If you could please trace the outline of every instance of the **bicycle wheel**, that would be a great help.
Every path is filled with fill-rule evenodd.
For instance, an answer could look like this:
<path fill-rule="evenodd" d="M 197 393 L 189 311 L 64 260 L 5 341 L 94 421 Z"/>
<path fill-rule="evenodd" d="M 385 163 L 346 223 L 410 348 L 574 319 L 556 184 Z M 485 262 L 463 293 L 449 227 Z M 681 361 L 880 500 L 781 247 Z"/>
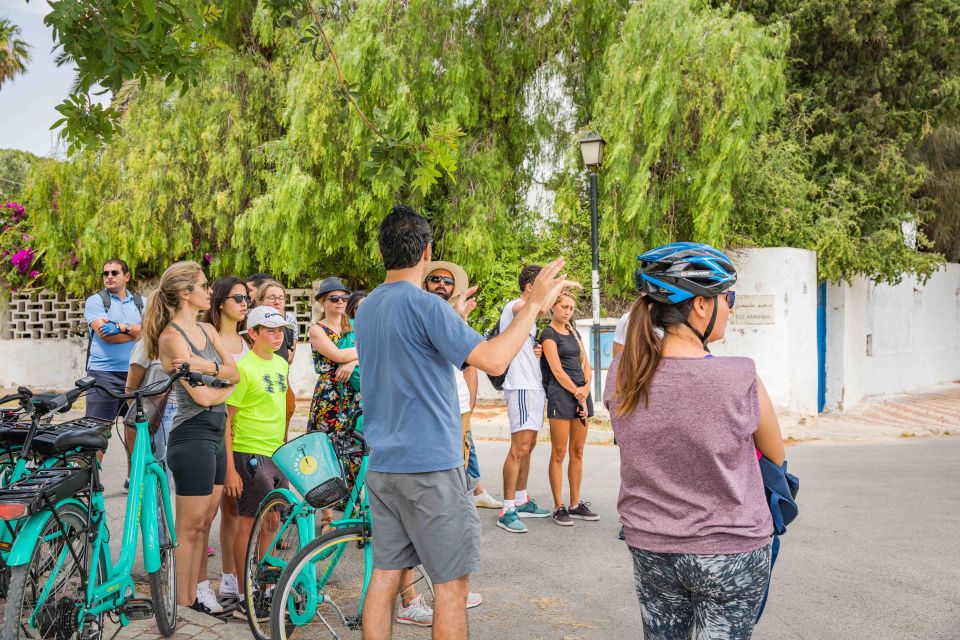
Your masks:
<path fill-rule="evenodd" d="M 70 639 L 78 636 L 78 609 L 84 604 L 83 571 L 90 549 L 86 534 L 86 510 L 74 504 L 65 504 L 57 507 L 57 515 L 64 526 L 62 531 L 55 518 L 49 519 L 41 532 L 30 563 L 10 568 L 10 581 L 8 586 L 3 625 L 3 639 L 10 640 L 21 638 L 43 638 Z M 102 631 L 102 614 L 91 618 L 87 623 L 96 638 Z"/>
<path fill-rule="evenodd" d="M 271 636 L 273 640 L 284 640 L 295 632 L 298 627 L 310 624 L 310 630 L 305 630 L 309 638 L 324 637 L 345 639 L 361 637 L 362 598 L 365 594 L 367 571 L 373 569 L 367 565 L 371 541 L 364 539 L 363 529 L 360 525 L 332 531 L 314 540 L 300 551 L 283 572 L 271 603 L 270 614 Z"/>
<path fill-rule="evenodd" d="M 168 522 L 163 504 L 162 491 L 158 485 L 157 492 L 158 540 L 160 547 L 160 568 L 155 572 L 148 574 L 148 581 L 154 608 L 154 613 L 158 629 L 163 636 L 170 636 L 175 631 L 177 616 L 176 585 L 175 570 L 175 546 L 172 541 L 171 531 L 172 523 Z"/>
<path fill-rule="evenodd" d="M 247 604 L 247 620 L 253 636 L 258 640 L 271 640 L 270 629 L 266 615 L 270 607 L 270 599 L 283 571 L 299 550 L 299 538 L 297 522 L 289 519 L 295 505 L 283 494 L 278 493 L 267 497 L 258 509 L 248 543 L 244 574 L 244 594 Z M 284 531 L 277 535 L 282 526 Z"/>

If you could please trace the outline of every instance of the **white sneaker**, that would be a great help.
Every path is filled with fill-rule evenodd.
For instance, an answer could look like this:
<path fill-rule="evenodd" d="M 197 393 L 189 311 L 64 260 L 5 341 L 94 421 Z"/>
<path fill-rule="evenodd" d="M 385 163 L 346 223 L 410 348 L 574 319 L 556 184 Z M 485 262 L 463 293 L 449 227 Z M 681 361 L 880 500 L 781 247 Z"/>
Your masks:
<path fill-rule="evenodd" d="M 210 613 L 215 615 L 224 613 L 223 607 L 218 601 L 215 593 L 210 586 L 209 581 L 198 584 L 196 596 L 197 601 L 209 609 Z"/>
<path fill-rule="evenodd" d="M 422 596 L 418 596 L 405 607 L 401 604 L 398 611 L 396 621 L 401 624 L 408 624 L 426 627 L 432 625 L 433 609 L 423 601 Z"/>
<path fill-rule="evenodd" d="M 476 507 L 480 508 L 497 509 L 501 509 L 503 506 L 502 502 L 497 500 L 487 492 L 484 490 L 483 492 L 474 496 Z"/>
<path fill-rule="evenodd" d="M 469 609 L 474 608 L 481 605 L 483 601 L 483 598 L 481 594 L 474 592 L 469 592 L 467 597 L 467 601 L 466 608 Z"/>
<path fill-rule="evenodd" d="M 230 574 L 223 574 L 218 591 L 220 597 L 238 599 L 240 595 L 238 581 L 236 575 Z"/>

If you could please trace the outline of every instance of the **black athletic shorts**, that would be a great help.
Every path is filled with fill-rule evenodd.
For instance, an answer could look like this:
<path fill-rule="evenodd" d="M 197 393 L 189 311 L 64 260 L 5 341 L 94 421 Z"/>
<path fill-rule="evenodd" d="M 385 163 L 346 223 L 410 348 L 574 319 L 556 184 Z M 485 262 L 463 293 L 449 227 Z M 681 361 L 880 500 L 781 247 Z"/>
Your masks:
<path fill-rule="evenodd" d="M 226 472 L 226 453 L 224 439 L 224 431 L 226 415 L 225 411 L 212 411 L 208 409 L 192 417 L 172 430 L 167 446 L 166 461 L 173 475 L 177 496 L 207 496 L 212 494 L 214 485 L 223 485 Z"/>
<path fill-rule="evenodd" d="M 546 391 L 547 397 L 547 417 L 556 419 L 573 420 L 578 418 L 577 411 L 579 404 L 574 395 L 564 388 L 557 382 L 551 381 Z M 592 394 L 587 396 L 587 408 L 588 412 L 587 417 L 593 417 L 594 413 Z"/>
<path fill-rule="evenodd" d="M 246 517 L 255 517 L 260 504 L 267 495 L 275 489 L 287 486 L 287 481 L 285 477 L 269 456 L 237 452 L 233 453 L 235 467 L 243 483 L 242 492 L 237 502 L 238 506 L 238 515 Z"/>

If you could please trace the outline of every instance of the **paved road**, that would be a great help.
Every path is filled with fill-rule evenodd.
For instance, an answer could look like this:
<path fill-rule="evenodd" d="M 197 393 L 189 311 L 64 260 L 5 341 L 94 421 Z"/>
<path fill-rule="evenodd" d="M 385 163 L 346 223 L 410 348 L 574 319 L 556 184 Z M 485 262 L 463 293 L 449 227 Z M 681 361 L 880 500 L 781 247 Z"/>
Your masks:
<path fill-rule="evenodd" d="M 845 445 L 806 444 L 789 449 L 790 469 L 801 478 L 801 515 L 785 538 L 781 559 L 777 566 L 767 612 L 754 637 L 758 639 L 960 639 L 960 551 L 955 543 L 960 529 L 960 437 L 869 444 Z M 483 510 L 483 571 L 475 577 L 474 588 L 485 596 L 485 604 L 470 613 L 472 637 L 486 639 L 584 639 L 641 638 L 640 613 L 633 593 L 630 557 L 615 536 L 619 527 L 615 514 L 619 452 L 615 447 L 592 446 L 587 449 L 584 495 L 603 518 L 597 523 L 577 522 L 574 527 L 560 528 L 548 520 L 528 521 L 530 534 L 507 534 L 495 526 L 495 512 Z M 499 489 L 499 468 L 507 447 L 503 442 L 478 442 L 482 470 L 492 489 Z M 112 447 L 108 459 L 111 509 L 120 520 L 122 503 L 119 447 Z M 541 445 L 535 452 L 531 491 L 543 503 L 549 502 L 546 476 L 547 448 Z M 427 630 L 405 628 L 397 637 L 428 638 Z M 245 627 L 232 623 L 226 626 L 229 637 L 245 637 Z M 219 557 L 211 558 L 211 574 L 219 572 Z"/>

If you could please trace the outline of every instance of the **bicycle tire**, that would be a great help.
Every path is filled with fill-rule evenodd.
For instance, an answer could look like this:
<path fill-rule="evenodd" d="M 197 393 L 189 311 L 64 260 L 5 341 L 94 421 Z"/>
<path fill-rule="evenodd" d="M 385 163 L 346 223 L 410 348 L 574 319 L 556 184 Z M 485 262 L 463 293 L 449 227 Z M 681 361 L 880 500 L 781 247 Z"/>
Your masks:
<path fill-rule="evenodd" d="M 21 638 L 76 638 L 78 629 L 71 629 L 70 625 L 75 624 L 76 612 L 67 610 L 70 604 L 84 601 L 85 596 L 80 585 L 76 587 L 78 597 L 70 598 L 55 588 L 52 594 L 57 602 L 53 611 L 46 608 L 38 627 L 34 627 L 29 635 L 22 624 L 22 613 L 27 595 L 37 593 L 36 585 L 47 580 L 49 574 L 43 572 L 51 567 L 48 560 L 40 567 L 42 543 L 34 548 L 30 563 L 11 567 L 6 602 L 4 609 L 3 640 L 17 640 Z M 74 503 L 57 506 L 57 515 L 70 531 L 79 533 L 80 546 L 78 554 L 83 562 L 92 548 L 84 532 L 86 525 L 87 511 Z M 77 567 L 72 555 L 67 553 L 61 572 L 70 566 L 72 570 L 63 578 L 56 578 L 62 585 L 75 576 L 79 578 Z M 58 524 L 54 518 L 50 518 L 42 530 L 39 540 L 57 530 Z M 101 614 L 88 623 L 96 624 L 101 631 L 103 615 Z M 61 546 L 49 556 L 54 557 L 64 548 Z M 36 603 L 26 602 L 31 611 Z M 63 538 L 58 538 L 45 544 L 55 543 Z"/>
<path fill-rule="evenodd" d="M 176 627 L 177 618 L 176 581 L 176 547 L 171 543 L 170 528 L 164 509 L 161 488 L 157 486 L 158 541 L 161 549 L 161 567 L 155 572 L 148 574 L 148 582 L 154 609 L 154 615 L 159 631 L 163 636 L 167 637 L 173 634 Z"/>
<path fill-rule="evenodd" d="M 263 558 L 268 556 L 275 559 L 271 564 L 286 566 L 299 550 L 299 536 L 296 522 L 290 523 L 279 541 L 281 548 L 277 549 L 275 545 L 263 550 L 260 543 L 262 533 L 266 528 L 268 536 L 271 514 L 276 511 L 281 521 L 285 521 L 295 506 L 285 494 L 277 493 L 269 496 L 259 505 L 248 541 L 244 568 L 243 583 L 244 595 L 247 604 L 247 621 L 252 634 L 256 640 L 270 640 L 269 625 L 258 619 L 257 613 L 270 607 L 265 595 L 271 585 L 275 589 L 282 570 L 277 568 L 275 577 L 266 574 L 263 565 Z"/>
<path fill-rule="evenodd" d="M 335 554 L 339 554 L 331 567 L 323 572 L 328 585 L 338 582 L 332 578 L 339 568 L 349 564 L 346 568 L 364 574 L 367 568 L 365 548 L 359 549 L 359 543 L 371 544 L 371 540 L 364 535 L 364 527 L 357 525 L 331 531 L 315 539 L 305 546 L 287 566 L 282 574 L 271 603 L 270 616 L 271 640 L 286 640 L 297 627 L 291 625 L 288 619 L 287 608 L 290 603 L 293 589 L 298 586 L 298 578 L 317 557 L 325 553 L 327 558 Z M 340 584 L 341 591 L 349 591 L 339 605 L 330 594 L 335 589 L 325 590 L 323 605 L 330 611 L 336 611 L 341 620 L 331 617 L 339 630 L 330 635 L 339 638 L 361 638 L 361 612 L 358 599 L 358 605 L 354 607 L 350 596 L 356 596 L 356 581 L 352 584 Z M 343 552 L 355 547 L 361 551 L 359 565 L 355 560 L 343 561 Z M 318 610 L 317 614 L 324 625 L 332 626 Z M 365 585 L 360 584 L 359 597 L 365 595 Z"/>

